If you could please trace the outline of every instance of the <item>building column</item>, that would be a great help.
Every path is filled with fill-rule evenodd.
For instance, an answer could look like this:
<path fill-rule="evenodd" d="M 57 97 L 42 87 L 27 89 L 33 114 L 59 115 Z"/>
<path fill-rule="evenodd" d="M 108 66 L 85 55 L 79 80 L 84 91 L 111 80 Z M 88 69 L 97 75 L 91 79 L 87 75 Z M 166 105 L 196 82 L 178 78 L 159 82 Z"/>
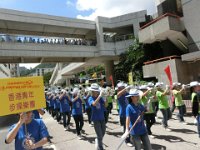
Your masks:
<path fill-rule="evenodd" d="M 108 85 L 112 85 L 112 83 L 110 79 L 111 74 L 112 75 L 114 79 L 114 61 L 112 60 L 108 61 L 106 61 L 104 62 L 105 68 L 106 77 L 106 81 Z"/>
<path fill-rule="evenodd" d="M 135 38 L 138 38 L 138 33 L 140 29 L 139 22 L 138 20 L 136 24 L 135 22 L 133 25 L 134 34 Z"/>
<path fill-rule="evenodd" d="M 104 48 L 104 41 L 103 28 L 101 22 L 100 23 L 101 18 L 99 17 L 97 17 L 95 21 L 96 21 L 96 35 L 97 45 L 100 50 L 103 50 Z"/>

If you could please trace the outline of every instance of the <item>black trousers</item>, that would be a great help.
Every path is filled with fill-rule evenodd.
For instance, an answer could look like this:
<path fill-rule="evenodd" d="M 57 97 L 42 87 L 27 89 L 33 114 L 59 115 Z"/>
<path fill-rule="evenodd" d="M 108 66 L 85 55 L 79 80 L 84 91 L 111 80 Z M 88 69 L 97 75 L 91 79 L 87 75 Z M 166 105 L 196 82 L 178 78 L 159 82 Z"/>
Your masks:
<path fill-rule="evenodd" d="M 91 123 L 91 108 L 87 108 L 86 111 L 88 117 L 88 121 L 90 125 Z"/>
<path fill-rule="evenodd" d="M 155 122 L 155 115 L 156 114 L 152 113 L 147 114 L 149 113 L 145 114 L 144 115 L 144 120 L 146 121 L 146 125 L 147 129 L 149 135 L 152 135 L 151 128 L 152 126 Z"/>
<path fill-rule="evenodd" d="M 63 126 L 65 127 L 69 125 L 70 123 L 71 117 L 71 113 L 69 112 L 64 112 L 62 113 L 63 119 Z M 67 118 L 66 119 L 66 117 L 67 117 Z"/>
<path fill-rule="evenodd" d="M 83 115 L 73 115 L 74 120 L 76 125 L 76 129 L 77 135 L 80 135 L 80 131 L 81 131 L 84 124 L 83 119 Z"/>

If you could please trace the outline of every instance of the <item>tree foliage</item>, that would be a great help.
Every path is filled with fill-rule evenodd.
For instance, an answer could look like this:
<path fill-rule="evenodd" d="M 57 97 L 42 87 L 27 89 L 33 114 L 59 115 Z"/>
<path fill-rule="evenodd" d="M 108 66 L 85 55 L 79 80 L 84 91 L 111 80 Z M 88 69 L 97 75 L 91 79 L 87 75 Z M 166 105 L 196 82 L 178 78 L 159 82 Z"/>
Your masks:
<path fill-rule="evenodd" d="M 53 72 L 49 72 L 45 74 L 44 75 L 43 77 L 44 81 L 44 85 L 47 86 L 49 85 L 49 81 L 51 78 Z"/>
<path fill-rule="evenodd" d="M 133 74 L 133 79 L 136 80 L 141 80 L 143 76 L 142 71 L 143 62 L 145 61 L 145 54 L 144 49 L 142 44 L 139 44 L 139 43 L 138 39 L 134 39 L 132 44 L 129 47 L 126 52 L 125 52 L 120 55 L 120 59 L 119 63 L 115 66 L 115 78 L 118 80 L 122 80 L 127 82 L 128 80 L 127 74 L 130 72 L 134 73 Z"/>

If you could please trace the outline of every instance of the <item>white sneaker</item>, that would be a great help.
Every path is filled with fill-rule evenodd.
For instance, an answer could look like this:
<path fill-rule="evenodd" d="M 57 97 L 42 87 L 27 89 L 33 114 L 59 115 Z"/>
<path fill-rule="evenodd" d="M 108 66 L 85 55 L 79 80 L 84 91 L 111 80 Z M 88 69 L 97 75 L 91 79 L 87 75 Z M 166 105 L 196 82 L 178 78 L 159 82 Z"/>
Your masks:
<path fill-rule="evenodd" d="M 172 129 L 166 128 L 166 131 L 170 132 L 171 130 Z"/>
<path fill-rule="evenodd" d="M 132 147 L 133 147 L 133 144 L 129 143 L 126 143 L 127 146 Z"/>
<path fill-rule="evenodd" d="M 78 139 L 81 140 L 82 138 L 82 136 L 80 135 L 78 135 Z"/>
<path fill-rule="evenodd" d="M 67 131 L 67 127 L 66 128 L 65 126 L 64 131 Z"/>
<path fill-rule="evenodd" d="M 149 136 L 150 138 L 154 139 L 155 137 L 156 136 L 150 135 Z"/>
<path fill-rule="evenodd" d="M 96 137 L 95 140 L 95 149 L 98 149 L 98 142 Z"/>

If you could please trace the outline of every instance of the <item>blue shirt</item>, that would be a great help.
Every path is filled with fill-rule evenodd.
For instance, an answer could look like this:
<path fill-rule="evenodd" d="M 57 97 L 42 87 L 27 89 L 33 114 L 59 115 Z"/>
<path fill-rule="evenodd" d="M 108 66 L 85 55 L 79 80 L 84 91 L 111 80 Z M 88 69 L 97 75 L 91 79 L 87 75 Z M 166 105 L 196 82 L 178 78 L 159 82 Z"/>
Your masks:
<path fill-rule="evenodd" d="M 85 105 L 85 109 L 91 108 L 90 107 L 88 100 L 89 102 L 89 96 L 88 99 L 85 95 L 84 97 Z"/>
<path fill-rule="evenodd" d="M 66 112 L 70 112 L 70 107 L 69 103 L 70 99 L 69 101 L 68 96 L 63 96 L 63 97 L 60 101 L 60 111 L 61 113 Z"/>
<path fill-rule="evenodd" d="M 100 98 L 99 102 L 95 105 L 97 106 L 93 106 L 92 103 L 97 99 L 94 97 L 90 96 L 88 101 L 90 106 L 91 106 L 92 111 L 91 116 L 91 121 L 98 121 L 105 120 L 104 114 L 105 106 L 105 100 L 104 102 L 103 98 Z"/>
<path fill-rule="evenodd" d="M 57 97 L 54 103 L 54 109 L 59 109 L 60 107 L 60 101 L 58 97 Z"/>
<path fill-rule="evenodd" d="M 41 119 L 33 119 L 32 122 L 26 125 L 27 126 L 28 138 L 29 139 L 33 141 L 33 143 L 36 143 L 42 139 L 46 137 L 46 139 L 49 135 L 49 134 L 45 125 Z M 25 129 L 25 125 L 23 124 L 19 129 L 17 134 L 15 138 L 15 150 L 26 150 L 25 140 L 26 138 Z M 16 125 L 15 123 L 9 130 L 9 133 Z M 42 147 L 38 148 L 35 150 L 42 150 Z"/>
<path fill-rule="evenodd" d="M 128 105 L 126 109 L 126 117 L 130 117 L 130 125 L 129 127 L 131 128 L 137 119 L 140 114 L 145 110 L 145 107 L 143 105 L 139 104 L 137 106 L 132 103 Z M 130 134 L 133 135 L 142 135 L 147 133 L 147 131 L 146 126 L 145 126 L 143 117 L 141 117 L 141 118 L 138 122 L 133 129 Z"/>
<path fill-rule="evenodd" d="M 52 95 L 49 99 L 49 107 L 54 107 L 54 102 L 53 97 Z"/>
<path fill-rule="evenodd" d="M 33 110 L 32 113 L 33 113 L 32 116 L 33 114 L 33 119 L 40 119 L 40 116 L 38 111 L 37 110 Z"/>
<path fill-rule="evenodd" d="M 128 101 L 126 97 L 124 97 L 128 95 L 128 93 L 126 93 L 122 95 L 118 98 L 119 109 L 119 113 L 120 117 L 126 117 L 126 108 L 128 104 Z"/>
<path fill-rule="evenodd" d="M 72 115 L 82 115 L 82 101 L 79 97 L 76 101 L 72 102 Z"/>

